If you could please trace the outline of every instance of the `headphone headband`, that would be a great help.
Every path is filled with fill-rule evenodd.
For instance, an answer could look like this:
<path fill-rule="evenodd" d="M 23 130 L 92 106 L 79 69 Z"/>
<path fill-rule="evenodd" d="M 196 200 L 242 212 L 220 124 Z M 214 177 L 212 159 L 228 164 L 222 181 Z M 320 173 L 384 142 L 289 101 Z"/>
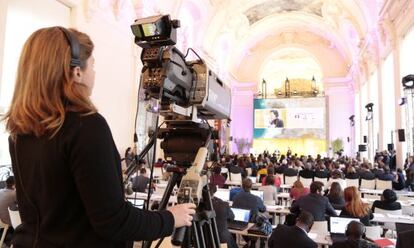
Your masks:
<path fill-rule="evenodd" d="M 70 66 L 73 67 L 81 66 L 81 61 L 79 57 L 80 51 L 80 47 L 79 42 L 76 36 L 71 32 L 65 28 L 61 27 L 58 27 L 63 33 L 65 36 L 69 44 L 71 52 L 71 55 Z"/>

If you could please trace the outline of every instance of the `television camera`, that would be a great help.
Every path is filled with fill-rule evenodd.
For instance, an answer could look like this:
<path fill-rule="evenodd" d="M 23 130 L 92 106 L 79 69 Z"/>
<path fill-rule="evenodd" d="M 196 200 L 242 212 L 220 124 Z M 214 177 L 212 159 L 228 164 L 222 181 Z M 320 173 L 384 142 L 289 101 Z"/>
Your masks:
<path fill-rule="evenodd" d="M 161 146 L 167 161 L 173 161 L 177 165 L 173 172 L 159 206 L 159 211 L 166 208 L 170 194 L 177 183 L 180 185 L 178 190 L 177 197 L 179 203 L 193 202 L 198 206 L 191 229 L 181 228 L 174 231 L 171 242 L 175 245 L 190 246 L 191 241 L 198 247 L 219 247 L 220 243 L 206 177 L 203 173 L 203 168 L 207 157 L 209 144 L 212 137 L 213 131 L 208 124 L 208 120 L 217 119 L 229 119 L 231 104 L 231 91 L 193 50 L 198 59 L 190 62 L 186 60 L 189 50 L 185 56 L 175 47 L 177 36 L 176 30 L 180 25 L 179 20 L 171 20 L 169 15 L 161 15 L 136 20 L 131 28 L 135 38 L 135 43 L 142 48 L 141 59 L 143 66 L 141 73 L 140 86 L 144 91 L 146 100 L 150 102 L 149 109 L 164 117 L 165 127 L 155 131 L 146 148 L 141 152 L 140 157 L 149 150 L 149 146 L 154 145 L 157 138 L 163 139 Z M 128 178 L 134 172 L 134 168 L 127 168 Z M 146 247 L 150 247 L 152 242 L 148 242 Z"/>

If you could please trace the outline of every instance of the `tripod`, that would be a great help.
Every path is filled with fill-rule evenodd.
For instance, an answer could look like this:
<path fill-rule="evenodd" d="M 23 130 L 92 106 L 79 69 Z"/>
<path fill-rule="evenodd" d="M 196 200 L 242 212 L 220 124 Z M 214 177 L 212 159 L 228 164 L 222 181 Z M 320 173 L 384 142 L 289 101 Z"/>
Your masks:
<path fill-rule="evenodd" d="M 173 244 L 181 247 L 212 248 L 220 248 L 220 243 L 214 210 L 213 208 L 206 177 L 201 175 L 207 155 L 207 147 L 210 141 L 211 131 L 205 124 L 186 121 L 167 121 L 167 128 L 160 129 L 158 137 L 164 139 L 161 143 L 161 147 L 164 151 L 165 157 L 170 158 L 177 162 L 178 166 L 174 166 L 167 169 L 172 174 L 168 182 L 166 189 L 160 202 L 158 210 L 165 210 L 168 205 L 169 199 L 175 185 L 180 184 L 177 196 L 178 203 L 194 202 L 197 206 L 196 213 L 193 219 L 191 227 L 185 227 L 177 228 L 174 232 L 171 239 Z M 138 157 L 143 157 L 155 143 L 155 137 L 152 138 L 146 148 L 142 151 Z M 143 242 L 143 248 L 151 248 L 152 241 Z M 135 168 L 128 169 L 128 176 Z M 157 243 L 156 248 L 160 245 L 163 239 Z"/>

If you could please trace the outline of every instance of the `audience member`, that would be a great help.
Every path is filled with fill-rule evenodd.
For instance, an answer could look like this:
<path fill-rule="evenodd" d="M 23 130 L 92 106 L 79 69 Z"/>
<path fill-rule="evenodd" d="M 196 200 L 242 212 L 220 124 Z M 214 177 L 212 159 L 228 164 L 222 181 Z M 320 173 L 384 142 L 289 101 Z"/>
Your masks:
<path fill-rule="evenodd" d="M 222 188 L 223 188 L 224 185 L 226 180 L 222 174 L 221 176 L 221 167 L 219 166 L 215 166 L 213 170 L 213 175 L 211 175 L 210 179 L 210 183 L 217 186 L 217 187 Z"/>
<path fill-rule="evenodd" d="M 312 169 L 312 166 L 310 162 L 306 162 L 304 165 L 304 169 L 299 172 L 299 176 L 303 178 L 309 178 L 313 179 L 315 175 L 315 173 Z"/>
<path fill-rule="evenodd" d="M 377 175 L 379 176 L 377 177 L 379 180 L 390 181 L 395 181 L 396 179 L 395 175 L 391 173 L 390 169 L 387 165 L 386 167 L 385 165 L 384 172 Z"/>
<path fill-rule="evenodd" d="M 336 212 L 332 206 L 329 202 L 328 198 L 322 195 L 323 189 L 323 183 L 318 181 L 314 181 L 310 186 L 310 192 L 308 195 L 300 197 L 298 200 L 294 201 L 291 208 L 291 212 L 297 214 L 302 211 L 306 211 L 310 212 L 313 216 L 315 221 L 325 221 L 325 214 L 332 216 L 337 216 Z"/>
<path fill-rule="evenodd" d="M 359 218 L 361 222 L 362 223 L 366 226 L 370 226 L 370 221 L 373 217 L 373 215 L 370 209 L 368 204 L 363 203 L 360 197 L 360 194 L 357 188 L 353 186 L 349 187 L 347 187 L 344 191 L 345 205 L 340 214 L 340 216 L 347 217 L 355 218 Z"/>
<path fill-rule="evenodd" d="M 239 208 L 247 209 L 251 210 L 251 213 L 254 214 L 258 212 L 265 212 L 266 208 L 263 202 L 259 197 L 252 194 L 251 195 L 252 181 L 248 178 L 247 178 L 242 181 L 242 190 L 234 196 L 233 200 L 233 204 L 232 207 Z"/>
<path fill-rule="evenodd" d="M 348 225 L 346 231 L 346 238 L 348 238 L 344 241 L 333 242 L 332 248 L 378 248 L 378 246 L 374 243 L 370 242 L 369 240 L 365 239 L 365 226 L 359 222 L 355 221 L 351 221 Z"/>
<path fill-rule="evenodd" d="M 140 171 L 140 175 L 133 178 L 132 179 L 132 190 L 135 192 L 146 192 L 147 188 L 148 190 L 148 185 L 150 181 L 149 177 L 146 176 L 146 170 L 145 168 L 141 168 Z"/>
<path fill-rule="evenodd" d="M 267 185 L 266 183 L 266 179 L 267 177 L 268 176 L 273 176 L 274 180 L 274 186 L 279 187 L 280 187 L 281 183 L 281 178 L 279 176 L 275 175 L 274 174 L 274 167 L 272 166 L 268 166 L 267 168 L 267 176 L 262 178 L 261 182 L 263 186 Z"/>
<path fill-rule="evenodd" d="M 258 191 L 263 191 L 263 200 L 265 204 L 274 205 L 276 204 L 277 196 L 277 189 L 275 186 L 275 182 L 274 184 L 275 179 L 273 175 L 269 175 L 265 177 L 265 181 L 266 185 L 264 186 L 259 187 Z"/>
<path fill-rule="evenodd" d="M 251 216 L 255 216 L 258 212 L 265 212 L 266 208 L 263 202 L 259 197 L 254 195 L 250 193 L 252 186 L 252 181 L 248 178 L 247 178 L 242 181 L 242 189 L 238 194 L 234 196 L 233 201 L 232 207 L 236 208 L 249 209 L 251 213 Z M 257 239 L 257 238 L 250 237 L 246 236 L 242 236 L 248 244 L 247 243 L 247 247 L 250 242 L 250 247 L 255 247 Z"/>
<path fill-rule="evenodd" d="M 217 186 L 214 184 L 209 183 L 211 184 L 209 186 L 212 202 L 213 207 L 215 211 L 216 216 L 216 220 L 220 241 L 222 243 L 227 243 L 227 247 L 230 248 L 237 248 L 237 245 L 233 237 L 229 231 L 228 228 L 227 221 L 229 220 L 233 220 L 235 216 L 234 215 L 234 214 L 230 208 L 228 203 L 214 196 L 217 190 Z"/>
<path fill-rule="evenodd" d="M 306 234 L 311 230 L 314 220 L 314 219 L 311 213 L 304 211 L 302 211 L 298 217 L 294 226 L 278 225 L 276 229 L 274 229 L 268 241 L 268 247 L 271 248 L 301 247 L 302 248 L 316 248 L 317 244 Z"/>
<path fill-rule="evenodd" d="M 363 163 L 360 171 L 359 174 L 360 179 L 368 180 L 372 180 L 375 179 L 375 174 L 370 171 L 369 169 L 369 165 L 367 163 Z"/>
<path fill-rule="evenodd" d="M 359 179 L 359 175 L 356 172 L 355 168 L 353 166 L 349 166 L 346 171 L 345 178 L 348 179 Z"/>
<path fill-rule="evenodd" d="M 327 195 L 329 201 L 334 208 L 334 209 L 341 210 L 345 205 L 344 194 L 342 190 L 341 185 L 337 182 L 333 182 L 331 185 L 331 189 L 330 187 L 329 192 Z"/>
<path fill-rule="evenodd" d="M 385 189 L 383 192 L 382 196 L 381 194 L 381 200 L 375 200 L 372 206 L 372 212 L 375 212 L 375 208 L 377 208 L 385 210 L 399 210 L 402 208 L 400 203 L 398 202 L 397 201 L 397 197 L 396 193 L 392 190 L 388 189 Z"/>
<path fill-rule="evenodd" d="M 6 188 L 0 190 L 0 218 L 2 222 L 6 224 L 11 225 L 10 217 L 9 215 L 8 208 L 11 207 L 15 207 L 16 203 L 15 181 L 13 176 L 9 176 L 6 180 Z"/>
<path fill-rule="evenodd" d="M 300 180 L 296 180 L 298 181 L 295 181 L 290 191 L 290 198 L 293 198 L 291 199 L 296 200 L 303 196 L 308 195 L 309 193 L 309 189 L 304 187 L 301 181 Z"/>
<path fill-rule="evenodd" d="M 399 167 L 395 173 L 396 181 L 395 179 L 392 183 L 392 188 L 395 190 L 403 190 L 405 187 L 405 180 L 401 167 L 400 169 Z"/>

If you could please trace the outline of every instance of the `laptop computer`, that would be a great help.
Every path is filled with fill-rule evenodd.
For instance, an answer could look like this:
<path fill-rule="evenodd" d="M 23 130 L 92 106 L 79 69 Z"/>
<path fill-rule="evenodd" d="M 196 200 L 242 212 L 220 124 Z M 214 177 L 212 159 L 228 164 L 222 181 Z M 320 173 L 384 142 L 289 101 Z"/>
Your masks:
<path fill-rule="evenodd" d="M 257 178 L 255 177 L 248 176 L 250 177 L 247 177 L 251 180 L 254 185 L 257 181 Z"/>
<path fill-rule="evenodd" d="M 346 236 L 345 234 L 347 226 L 351 221 L 361 221 L 357 218 L 352 218 L 334 217 L 330 217 L 329 220 L 329 225 L 328 227 L 331 234 L 331 238 L 333 242 L 346 240 Z"/>
<path fill-rule="evenodd" d="M 229 220 L 228 223 L 228 228 L 238 230 L 244 230 L 248 225 L 250 218 L 250 210 L 237 208 L 231 208 L 231 209 L 235 216 L 234 220 Z"/>
<path fill-rule="evenodd" d="M 214 192 L 214 196 L 224 201 L 229 201 L 230 195 L 230 194 L 229 190 L 217 190 L 215 194 Z"/>
<path fill-rule="evenodd" d="M 255 190 L 251 190 L 250 193 L 257 196 L 263 201 L 263 191 Z"/>

